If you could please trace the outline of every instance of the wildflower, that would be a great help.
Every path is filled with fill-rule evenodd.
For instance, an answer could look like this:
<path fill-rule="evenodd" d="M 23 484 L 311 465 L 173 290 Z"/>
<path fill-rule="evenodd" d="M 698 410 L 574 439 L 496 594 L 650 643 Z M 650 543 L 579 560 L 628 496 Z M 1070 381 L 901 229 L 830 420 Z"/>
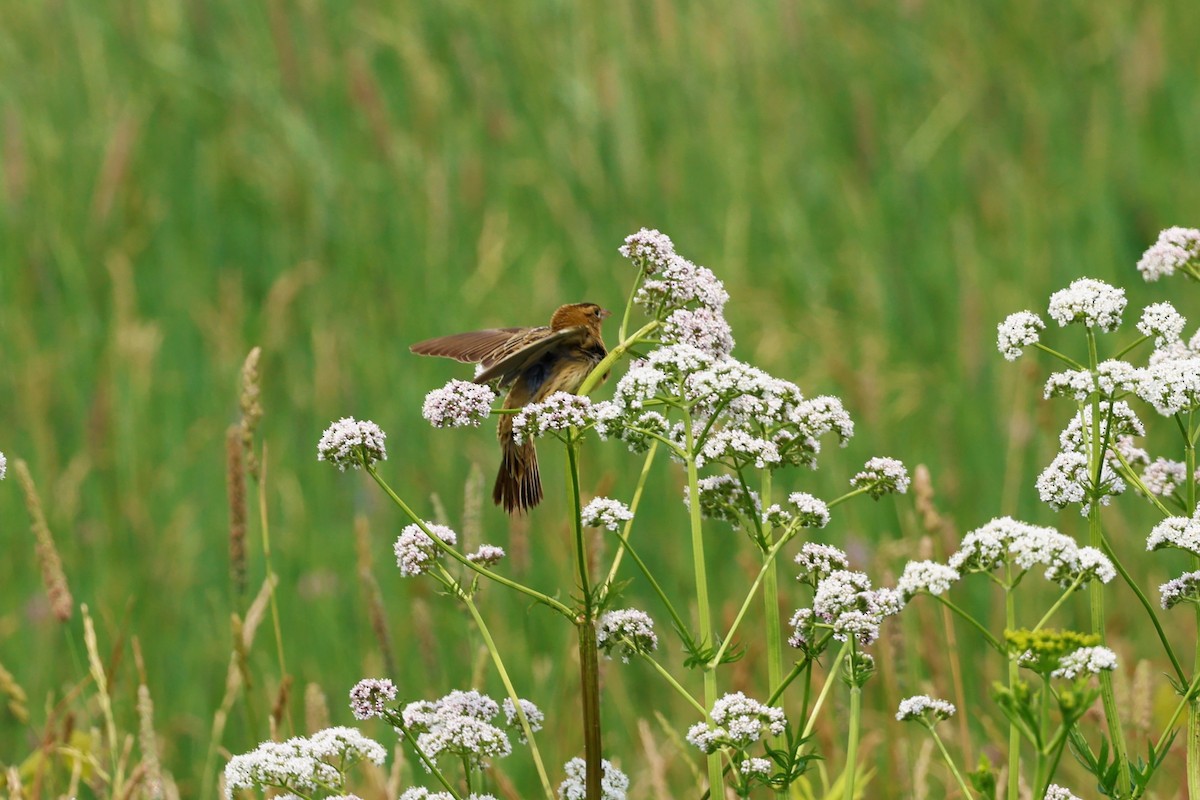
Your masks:
<path fill-rule="evenodd" d="M 769 759 L 758 757 L 748 758 L 741 762 L 739 769 L 742 775 L 748 777 L 760 777 L 767 776 L 771 773 L 773 765 Z"/>
<path fill-rule="evenodd" d="M 5 456 L 3 452 L 0 452 L 0 480 L 4 479 L 6 475 L 7 461 Z"/>
<path fill-rule="evenodd" d="M 893 492 L 902 494 L 906 493 L 910 480 L 905 467 L 901 461 L 885 457 L 875 457 L 867 461 L 863 469 L 850 480 L 851 486 L 857 489 L 865 489 L 872 498 L 878 499 L 884 495 Z"/>
<path fill-rule="evenodd" d="M 927 695 L 916 695 L 905 699 L 900 702 L 896 716 L 897 721 L 905 721 L 920 720 L 929 723 L 948 719 L 956 713 L 956 706 L 944 700 L 933 698 Z"/>
<path fill-rule="evenodd" d="M 743 516 L 748 517 L 759 513 L 760 503 L 758 494 L 752 491 L 747 492 L 743 486 L 733 475 L 723 474 L 699 479 L 697 486 L 700 498 L 700 507 L 702 515 L 707 518 L 726 521 L 736 529 L 740 527 Z M 690 487 L 684 486 L 684 504 L 690 509 Z"/>
<path fill-rule="evenodd" d="M 923 591 L 938 596 L 949 590 L 952 584 L 960 579 L 960 573 L 952 567 L 932 561 L 928 560 L 920 562 L 911 561 L 906 565 L 896 587 L 906 600 Z"/>
<path fill-rule="evenodd" d="M 1078 581 L 1078 588 L 1084 588 L 1093 578 L 1106 584 L 1116 577 L 1116 571 L 1111 561 L 1105 554 L 1095 547 L 1074 547 L 1061 549 L 1060 555 L 1051 562 L 1045 576 L 1049 580 L 1056 581 L 1063 589 Z"/>
<path fill-rule="evenodd" d="M 1200 571 L 1186 573 L 1165 583 L 1160 586 L 1161 606 L 1165 611 L 1181 603 L 1191 603 L 1200 605 Z"/>
<path fill-rule="evenodd" d="M 809 579 L 815 584 L 837 570 L 846 570 L 848 566 L 848 559 L 846 553 L 835 546 L 811 542 L 807 542 L 802 545 L 801 552 L 795 556 L 794 561 L 800 567 L 799 580 Z"/>
<path fill-rule="evenodd" d="M 444 387 L 430 391 L 426 396 L 422 412 L 425 419 L 436 428 L 471 426 L 478 427 L 490 413 L 497 394 L 489 385 L 454 379 Z"/>
<path fill-rule="evenodd" d="M 401 575 L 408 577 L 423 574 L 431 565 L 440 552 L 440 548 L 429 535 L 416 524 L 410 524 L 404 528 L 394 545 L 394 550 Z M 447 526 L 426 522 L 425 527 L 447 545 L 453 546 L 457 541 L 457 534 Z"/>
<path fill-rule="evenodd" d="M 1127 303 L 1124 290 L 1097 280 L 1084 278 L 1073 281 L 1068 288 L 1056 292 L 1050 297 L 1048 314 L 1062 326 L 1081 321 L 1086 327 L 1097 327 L 1106 332 L 1111 332 L 1119 326 L 1122 314 Z"/>
<path fill-rule="evenodd" d="M 643 228 L 637 232 L 626 237 L 618 252 L 648 274 L 653 274 L 666 266 L 675 254 L 673 242 L 667 235 L 655 230 Z"/>
<path fill-rule="evenodd" d="M 1142 399 L 1153 406 L 1158 413 L 1165 416 L 1171 416 L 1200 406 L 1200 357 L 1160 360 L 1141 371 L 1136 393 Z"/>
<path fill-rule="evenodd" d="M 1154 336 L 1156 348 L 1179 339 L 1186 325 L 1186 319 L 1169 303 L 1163 302 L 1149 305 L 1144 310 L 1141 319 L 1137 324 L 1137 328 L 1144 336 Z"/>
<path fill-rule="evenodd" d="M 835 570 L 817 584 L 812 605 L 815 620 L 832 627 L 834 639 L 845 641 L 852 635 L 863 645 L 870 645 L 878 638 L 880 625 L 885 617 L 896 614 L 903 608 L 904 599 L 900 592 L 890 589 L 873 590 L 869 579 L 864 573 L 845 570 Z M 794 636 L 800 641 L 803 637 L 803 631 L 795 631 Z M 801 617 L 799 621 L 805 623 L 806 619 Z"/>
<path fill-rule="evenodd" d="M 385 679 L 362 679 L 350 691 L 350 707 L 356 719 L 363 720 L 382 716 L 386 709 L 386 704 L 394 701 L 397 695 L 397 688 L 391 680 Z"/>
<path fill-rule="evenodd" d="M 638 654 L 647 655 L 657 649 L 658 643 L 652 619 L 644 612 L 633 608 L 605 612 L 597 622 L 597 647 L 612 659 L 614 649 L 619 653 L 623 662 L 628 663 L 631 656 Z"/>
<path fill-rule="evenodd" d="M 423 787 L 413 787 L 400 794 L 398 800 L 453 800 L 453 795 L 448 792 L 431 792 L 427 789 Z M 483 794 L 471 793 L 465 800 L 496 800 L 495 796 L 490 794 Z"/>
<path fill-rule="evenodd" d="M 1047 788 L 1043 800 L 1082 800 L 1066 788 L 1057 784 L 1050 784 Z"/>
<path fill-rule="evenodd" d="M 1200 230 L 1177 227 L 1173 227 L 1162 231 L 1154 245 L 1147 249 L 1137 264 L 1137 268 L 1147 282 L 1155 281 L 1162 277 L 1169 277 L 1177 270 L 1186 270 L 1191 262 L 1200 256 Z"/>
<path fill-rule="evenodd" d="M 520 445 L 528 438 L 535 438 L 551 433 L 559 433 L 574 427 L 585 427 L 590 421 L 590 413 L 591 401 L 586 397 L 567 392 L 555 392 L 540 403 L 531 403 L 523 407 L 514 417 L 512 426 L 515 442 Z"/>
<path fill-rule="evenodd" d="M 511 753 L 511 744 L 505 732 L 489 721 L 499 714 L 500 708 L 491 698 L 476 691 L 466 691 L 454 691 L 435 702 L 419 701 L 407 705 L 402 712 L 404 723 L 409 730 L 418 734 L 416 746 L 432 760 L 444 753 L 452 754 L 470 763 L 473 769 L 487 766 L 486 759 L 504 757 Z"/>
<path fill-rule="evenodd" d="M 320 731 L 308 738 L 296 737 L 283 742 L 265 742 L 249 753 L 234 756 L 225 767 L 226 795 L 230 799 L 238 788 L 275 787 L 295 793 L 310 794 L 319 787 L 330 789 L 342 788 L 343 769 L 364 759 L 381 765 L 387 756 L 383 746 L 351 728 L 337 727 Z"/>
<path fill-rule="evenodd" d="M 567 777 L 560 785 L 558 789 L 559 800 L 583 800 L 586 796 L 586 762 L 581 758 L 573 758 L 565 764 L 564 769 Z M 601 800 L 625 800 L 630 783 L 628 777 L 607 759 L 602 759 Z"/>
<path fill-rule="evenodd" d="M 520 709 L 533 733 L 542 730 L 544 723 L 544 714 L 537 705 L 528 700 L 521 698 L 520 703 Z M 517 731 L 522 745 L 527 743 L 524 731 L 521 727 L 516 705 L 511 698 L 504 698 L 502 706 L 508 726 Z"/>
<path fill-rule="evenodd" d="M 710 461 L 720 461 L 730 463 L 734 466 L 752 463 L 760 470 L 770 465 L 779 465 L 781 458 L 778 448 L 772 441 L 756 436 L 744 429 L 727 427 L 709 434 L 696 456 L 697 467 L 703 466 Z"/>
<path fill-rule="evenodd" d="M 1173 461 L 1163 458 L 1159 458 L 1144 468 L 1141 478 L 1144 485 L 1151 494 L 1159 496 L 1168 496 L 1174 493 L 1186 480 L 1186 465 L 1182 462 Z"/>
<path fill-rule="evenodd" d="M 1029 311 L 1021 311 L 1009 315 L 1005 320 L 998 325 L 997 344 L 999 350 L 1006 360 L 1013 361 L 1022 355 L 1022 347 L 1038 343 L 1040 336 L 1039 332 L 1045 329 L 1045 324 L 1039 316 Z"/>
<path fill-rule="evenodd" d="M 710 715 L 711 723 L 699 722 L 690 728 L 686 737 L 688 742 L 707 754 L 726 747 L 741 751 L 760 740 L 765 731 L 769 736 L 782 736 L 786 728 L 786 720 L 782 708 L 768 706 L 748 697 L 742 691 L 724 695 L 715 702 Z"/>
<path fill-rule="evenodd" d="M 1070 397 L 1081 403 L 1095 390 L 1095 381 L 1092 373 L 1088 370 L 1083 370 L 1072 370 L 1052 373 L 1047 380 L 1043 393 L 1044 399 L 1050 399 L 1054 397 Z"/>
<path fill-rule="evenodd" d="M 802 439 L 813 442 L 830 432 L 836 433 L 842 446 L 846 445 L 854 433 L 854 423 L 838 398 L 830 395 L 822 395 L 799 403 L 788 412 L 788 421 L 797 428 Z"/>
<path fill-rule="evenodd" d="M 373 421 L 358 421 L 351 417 L 345 417 L 331 424 L 324 432 L 318 444 L 318 461 L 330 461 L 343 472 L 348 466 L 358 469 L 364 466 L 370 466 L 378 461 L 387 459 L 385 444 L 386 435 Z"/>
<path fill-rule="evenodd" d="M 793 630 L 788 639 L 789 646 L 802 650 L 812 655 L 818 654 L 810 650 L 810 645 L 816 644 L 816 628 L 817 622 L 814 612 L 808 608 L 801 608 L 794 613 L 789 622 Z"/>
<path fill-rule="evenodd" d="M 783 508 L 780 504 L 777 503 L 770 506 L 762 512 L 762 524 L 768 528 L 785 528 L 789 526 L 793 518 L 791 512 Z"/>
<path fill-rule="evenodd" d="M 633 512 L 623 503 L 614 499 L 599 497 L 590 501 L 581 511 L 581 523 L 586 527 L 598 528 L 603 527 L 611 531 L 615 531 L 619 528 L 621 523 L 633 519 Z"/>
<path fill-rule="evenodd" d="M 949 558 L 948 565 L 961 572 L 988 572 L 1006 563 L 1010 544 L 1014 539 L 1024 535 L 1027 529 L 1034 527 L 1009 517 L 1000 517 L 971 532 L 963 539 L 958 551 Z"/>
<path fill-rule="evenodd" d="M 824 528 L 830 520 L 830 513 L 826 503 L 810 494 L 801 492 L 795 492 L 788 495 L 788 500 L 797 510 L 797 517 L 802 527 Z"/>
<path fill-rule="evenodd" d="M 1088 459 L 1084 453 L 1076 452 L 1060 452 L 1038 477 L 1036 487 L 1041 500 L 1057 510 L 1074 503 L 1083 503 L 1087 496 L 1087 489 L 1090 482 Z"/>
<path fill-rule="evenodd" d="M 1147 539 L 1147 551 L 1154 551 L 1168 547 L 1172 547 L 1190 552 L 1194 555 L 1200 556 L 1200 520 L 1193 518 L 1177 516 L 1167 518 L 1155 525 Z"/>
<path fill-rule="evenodd" d="M 648 276 L 635 295 L 635 302 L 650 314 L 655 315 L 664 310 L 679 308 L 695 304 L 718 312 L 722 310 L 729 296 L 722 283 L 711 270 L 694 264 L 673 252 L 652 276 Z"/>
<path fill-rule="evenodd" d="M 735 344 L 730 326 L 719 312 L 705 307 L 695 309 L 678 309 L 671 313 L 663 323 L 662 334 L 663 341 L 687 344 L 695 347 L 718 358 L 728 356 L 732 351 Z"/>
<path fill-rule="evenodd" d="M 489 544 L 481 544 L 476 551 L 465 556 L 468 561 L 483 566 L 493 566 L 503 559 L 506 555 L 505 550 L 501 547 Z"/>
<path fill-rule="evenodd" d="M 1106 647 L 1099 646 L 1080 648 L 1062 657 L 1059 662 L 1060 666 L 1051 673 L 1051 677 L 1074 679 L 1082 675 L 1090 674 L 1097 675 L 1104 671 L 1114 671 L 1117 667 L 1117 656 L 1112 650 Z"/>

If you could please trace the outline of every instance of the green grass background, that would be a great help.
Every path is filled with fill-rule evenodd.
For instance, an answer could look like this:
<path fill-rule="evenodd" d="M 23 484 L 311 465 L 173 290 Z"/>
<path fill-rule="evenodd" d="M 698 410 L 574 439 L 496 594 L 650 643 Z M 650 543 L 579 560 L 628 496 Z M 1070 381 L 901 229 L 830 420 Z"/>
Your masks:
<path fill-rule="evenodd" d="M 738 356 L 799 383 L 808 393 L 838 393 L 858 423 L 858 437 L 814 474 L 786 474 L 780 484 L 833 496 L 865 456 L 882 453 L 931 467 L 943 512 L 963 531 L 1006 512 L 1079 530 L 1079 520 L 1036 506 L 1032 483 L 1068 410 L 1040 402 L 1041 371 L 1026 361 L 1010 366 L 994 350 L 995 323 L 1012 310 L 1043 307 L 1048 293 L 1085 274 L 1129 287 L 1132 305 L 1165 298 L 1196 309 L 1182 281 L 1142 286 L 1133 265 L 1161 227 L 1200 223 L 1200 18 L 1188 2 L 778 3 L 357 2 L 6 2 L 0 35 L 0 451 L 27 460 L 43 496 L 75 597 L 93 608 L 105 648 L 133 634 L 141 641 L 167 763 L 186 792 L 195 794 L 230 652 L 229 615 L 246 605 L 229 591 L 223 435 L 237 416 L 237 371 L 249 347 L 262 344 L 268 505 L 288 672 L 329 692 L 336 722 L 350 721 L 341 698 L 357 678 L 382 669 L 354 568 L 353 516 L 366 515 L 408 699 L 475 683 L 497 691 L 451 602 L 388 566 L 401 518 L 372 486 L 315 462 L 315 440 L 331 419 L 347 414 L 376 420 L 390 435 L 386 476 L 423 512 L 436 492 L 456 521 L 470 464 L 479 463 L 489 486 L 497 455 L 490 430 L 432 432 L 419 416 L 421 397 L 463 368 L 407 354 L 410 341 L 477 326 L 542 323 L 560 302 L 588 299 L 619 308 L 632 275 L 615 248 L 643 224 L 669 232 L 680 251 L 727 281 Z M 11 479 L 0 487 L 0 660 L 30 693 L 35 728 L 0 715 L 0 762 L 19 763 L 34 749 L 45 707 L 85 675 L 78 616 L 65 632 L 47 613 L 18 489 Z M 520 686 L 536 684 L 557 731 L 547 749 L 560 762 L 576 753 L 571 631 L 493 589 L 491 608 Z M 917 547 L 909 500 L 847 509 L 825 538 L 850 543 L 860 565 L 896 570 Z M 635 725 L 652 707 L 680 711 L 637 665 L 607 671 L 609 748 L 632 774 L 645 759 Z M 543 452 L 549 501 L 529 519 L 529 579 L 570 590 L 560 455 Z M 678 592 L 690 585 L 677 473 L 660 465 L 644 517 L 645 546 Z M 612 445 L 588 451 L 584 489 L 629 493 L 639 462 Z M 726 605 L 746 579 L 747 549 L 715 527 L 713 553 Z M 1132 555 L 1151 517 L 1128 500 L 1110 519 Z M 909 772 L 880 748 L 874 797 L 902 791 Z M 280 678 L 267 631 L 252 654 L 267 699 Z M 895 666 L 905 695 L 943 673 L 910 657 Z M 240 753 L 262 737 L 237 715 L 223 745 Z M 489 505 L 483 520 L 487 539 L 505 543 L 509 523 Z M 126 663 L 113 690 L 129 719 L 135 682 Z M 983 711 L 987 681 L 966 650 L 962 656 Z M 822 738 L 836 773 L 841 736 L 833 719 Z M 1174 568 L 1161 559 L 1137 571 L 1157 580 Z M 1116 630 L 1143 622 L 1117 609 Z M 668 773 L 684 787 L 691 774 L 677 763 Z M 1001 739 L 978 721 L 979 745 Z M 532 791 L 526 766 L 505 767 Z M 890 713 L 879 689 L 871 713 Z M 257 547 L 251 585 L 264 575 Z"/>

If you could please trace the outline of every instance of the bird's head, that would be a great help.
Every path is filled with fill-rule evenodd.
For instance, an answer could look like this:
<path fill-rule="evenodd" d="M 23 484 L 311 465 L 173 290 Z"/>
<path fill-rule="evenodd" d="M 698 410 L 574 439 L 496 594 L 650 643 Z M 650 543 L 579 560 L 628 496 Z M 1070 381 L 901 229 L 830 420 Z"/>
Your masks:
<path fill-rule="evenodd" d="M 588 327 L 598 331 L 604 319 L 611 315 L 611 312 L 593 303 L 586 303 L 567 304 L 558 308 L 552 317 L 550 325 L 551 329 L 555 331 L 573 327 Z"/>

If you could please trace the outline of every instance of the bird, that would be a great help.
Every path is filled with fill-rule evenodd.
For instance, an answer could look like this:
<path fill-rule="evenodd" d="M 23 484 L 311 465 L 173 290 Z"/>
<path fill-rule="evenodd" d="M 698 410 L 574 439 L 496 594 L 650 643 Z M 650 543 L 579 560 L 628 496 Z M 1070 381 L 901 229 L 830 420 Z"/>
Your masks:
<path fill-rule="evenodd" d="M 593 302 L 583 302 L 559 306 L 547 326 L 495 328 L 448 335 L 422 341 L 410 346 L 412 353 L 452 358 L 461 362 L 481 364 L 482 369 L 473 380 L 478 384 L 496 382 L 499 388 L 509 388 L 502 408 L 516 409 L 542 401 L 556 392 L 576 392 L 590 373 L 607 354 L 601 331 L 602 323 L 612 313 Z M 518 445 L 513 438 L 513 414 L 501 414 L 498 427 L 502 457 L 492 496 L 494 502 L 510 514 L 524 513 L 538 504 L 543 497 L 534 443 L 528 439 Z"/>

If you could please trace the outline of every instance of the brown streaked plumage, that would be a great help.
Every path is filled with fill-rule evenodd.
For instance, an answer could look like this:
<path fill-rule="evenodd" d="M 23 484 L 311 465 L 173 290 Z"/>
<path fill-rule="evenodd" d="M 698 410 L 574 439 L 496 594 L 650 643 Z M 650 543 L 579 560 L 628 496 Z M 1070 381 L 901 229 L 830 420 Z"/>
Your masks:
<path fill-rule="evenodd" d="M 549 326 L 498 328 L 449 335 L 416 343 L 409 348 L 416 354 L 448 357 L 464 362 L 481 364 L 484 370 L 473 380 L 477 383 L 497 382 L 500 388 L 510 388 L 502 407 L 512 409 L 541 401 L 557 391 L 576 392 L 591 370 L 608 354 L 601 335 L 601 324 L 611 313 L 592 302 L 563 305 L 555 311 Z M 535 448 L 531 440 L 517 446 L 513 439 L 512 427 L 513 415 L 505 414 L 499 419 L 498 436 L 502 450 L 502 460 L 493 493 L 493 501 L 510 513 L 524 512 L 541 502 L 542 492 Z"/>

